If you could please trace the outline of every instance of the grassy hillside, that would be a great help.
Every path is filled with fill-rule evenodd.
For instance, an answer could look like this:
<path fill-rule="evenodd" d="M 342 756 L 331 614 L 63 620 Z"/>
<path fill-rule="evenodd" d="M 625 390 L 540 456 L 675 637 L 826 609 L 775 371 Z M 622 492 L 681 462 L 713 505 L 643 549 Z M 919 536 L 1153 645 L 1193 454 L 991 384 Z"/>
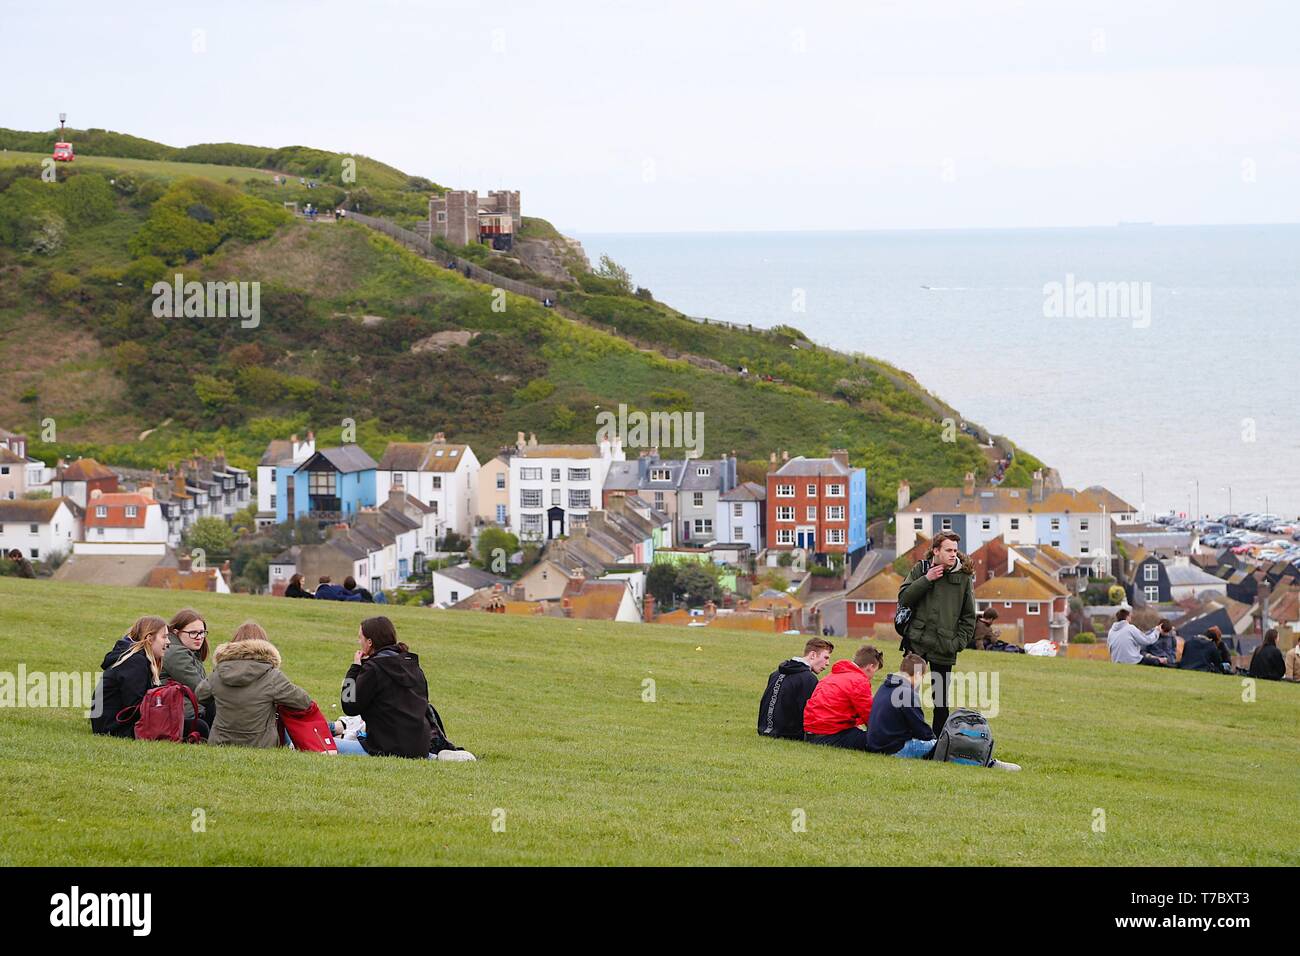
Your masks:
<path fill-rule="evenodd" d="M 1261 682 L 1255 702 L 1243 703 L 1241 681 L 1212 675 L 975 652 L 962 655 L 963 669 L 997 671 L 1000 710 L 992 722 L 997 754 L 1025 765 L 1018 775 L 760 740 L 753 730 L 758 696 L 774 663 L 798 650 L 798 639 L 660 627 L 506 618 L 473 613 L 394 608 L 386 610 L 420 658 L 452 738 L 481 757 L 474 765 L 252 751 L 93 738 L 80 710 L 6 710 L 0 760 L 0 865 L 644 864 L 1297 865 L 1300 851 L 1291 840 L 1260 838 L 1259 819 L 1284 819 L 1294 801 L 1300 755 L 1293 720 L 1300 688 Z M 0 578 L 0 600 L 7 609 L 0 650 L 7 671 L 95 670 L 111 642 L 141 613 L 172 614 L 181 602 L 166 592 L 78 586 Z M 329 715 L 355 647 L 356 625 L 371 608 L 268 598 L 193 597 L 219 642 L 250 616 L 264 624 L 283 653 L 287 675 L 310 691 Z M 206 833 L 191 830 L 198 809 L 206 815 Z M 806 833 L 791 830 L 797 810 L 806 815 Z M 493 832 L 494 811 L 504 810 L 505 832 Z M 644 680 L 654 680 L 654 702 L 643 701 Z M 1093 829 L 1099 808 L 1105 812 L 1105 833 Z"/>
<path fill-rule="evenodd" d="M 818 348 L 795 329 L 744 330 L 692 322 L 669 307 L 599 276 L 584 274 L 562 300 L 585 325 L 512 295 L 499 302 L 490 287 L 468 281 L 353 223 L 293 221 L 280 206 L 293 195 L 326 208 L 345 194 L 342 186 L 275 185 L 262 165 L 203 165 L 201 159 L 290 166 L 310 163 L 318 151 L 225 146 L 154 149 L 132 141 L 133 159 L 88 156 L 47 184 L 29 155 L 0 162 L 0 358 L 13 372 L 12 386 L 0 395 L 0 421 L 36 434 L 46 418 L 58 423 L 56 441 L 32 450 L 45 456 L 87 454 L 121 465 L 162 466 L 192 451 L 226 451 L 238 465 L 252 465 L 270 438 L 312 428 L 327 442 L 350 420 L 373 455 L 391 438 L 425 438 L 434 430 L 473 444 L 482 460 L 523 429 L 553 441 L 592 441 L 598 409 L 701 412 L 706 455 L 735 452 L 757 472 L 773 450 L 818 455 L 840 446 L 869 471 L 872 517 L 889 512 L 889 489 L 906 476 L 915 494 L 988 468 L 986 456 L 968 436 L 943 441 L 942 418 L 961 417 L 901 372 L 876 359 Z M 237 321 L 156 318 L 150 286 L 180 271 L 189 280 L 257 281 L 261 286 L 259 326 L 245 330 Z M 404 204 L 421 207 L 434 184 L 408 176 L 386 213 L 401 222 Z M 369 189 L 364 207 L 399 184 L 384 170 L 366 187 L 361 165 L 353 200 Z M 1037 459 L 1022 454 L 1010 480 L 1026 484 Z M 469 345 L 442 346 L 431 335 L 469 331 Z M 543 220 L 528 220 L 529 232 L 546 241 L 555 230 Z M 108 135 L 87 145 L 107 149 L 120 142 Z M 11 146 L 34 145 L 15 133 Z"/>

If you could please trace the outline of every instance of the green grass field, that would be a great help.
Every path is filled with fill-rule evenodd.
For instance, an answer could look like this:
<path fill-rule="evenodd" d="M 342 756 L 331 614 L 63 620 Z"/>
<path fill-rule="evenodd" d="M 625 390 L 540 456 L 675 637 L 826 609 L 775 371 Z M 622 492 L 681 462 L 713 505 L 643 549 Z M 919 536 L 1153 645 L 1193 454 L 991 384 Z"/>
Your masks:
<path fill-rule="evenodd" d="M 418 653 L 451 738 L 480 756 L 475 764 L 346 758 L 92 738 L 81 710 L 0 710 L 0 865 L 333 864 L 789 864 L 1297 865 L 1300 848 L 1285 834 L 1300 791 L 1299 687 L 1261 683 L 1254 702 L 1244 703 L 1240 678 L 967 651 L 964 669 L 997 671 L 1000 711 L 992 722 L 999 755 L 1025 765 L 1019 775 L 760 740 L 754 730 L 758 696 L 775 662 L 801 649 L 799 638 L 660 627 L 509 618 L 478 613 L 388 607 L 402 637 Z M 189 601 L 204 612 L 218 643 L 246 618 L 259 619 L 282 651 L 286 672 L 333 714 L 365 606 L 237 596 L 197 596 L 0 578 L 0 671 L 94 671 L 110 643 L 143 612 L 168 616 Z M 645 679 L 654 679 L 654 702 L 643 701 Z M 193 832 L 197 810 L 204 812 L 206 831 Z"/>
<path fill-rule="evenodd" d="M 257 168 L 162 160 L 156 160 L 106 156 L 78 155 L 71 164 L 57 164 L 70 168 L 108 172 L 120 171 L 151 175 L 167 180 L 191 177 L 207 178 L 220 182 L 233 178 L 240 182 L 252 178 L 271 180 L 272 173 Z M 0 153 L 0 166 L 39 164 L 51 154 L 7 150 Z"/>

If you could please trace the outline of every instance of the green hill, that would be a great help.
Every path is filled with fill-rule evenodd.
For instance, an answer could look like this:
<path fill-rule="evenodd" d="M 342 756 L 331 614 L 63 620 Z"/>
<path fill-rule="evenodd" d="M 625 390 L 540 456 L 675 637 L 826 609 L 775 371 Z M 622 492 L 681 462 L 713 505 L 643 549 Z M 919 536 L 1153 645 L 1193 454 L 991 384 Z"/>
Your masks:
<path fill-rule="evenodd" d="M 1300 748 L 1292 729 L 1298 687 L 1260 681 L 1257 700 L 1244 703 L 1242 681 L 1206 674 L 978 652 L 962 654 L 962 669 L 997 673 L 998 712 L 991 722 L 998 755 L 1025 765 L 1018 775 L 762 740 L 754 732 L 757 698 L 774 663 L 799 650 L 799 638 L 641 625 L 617 625 L 394 607 L 385 610 L 420 659 L 452 739 L 479 755 L 477 764 L 452 764 L 145 743 L 91 737 L 80 708 L 6 708 L 0 757 L 0 865 L 704 864 L 983 865 L 1298 865 L 1300 850 L 1287 838 L 1261 838 L 1258 818 L 1285 818 L 1294 801 Z M 332 714 L 360 620 L 375 608 L 244 596 L 189 595 L 0 578 L 6 625 L 0 633 L 0 656 L 8 672 L 95 671 L 108 647 L 140 613 L 172 614 L 184 600 L 202 611 L 218 644 L 248 617 L 262 622 L 283 654 L 285 672 Z M 897 665 L 898 650 L 886 646 L 887 664 Z"/>
<path fill-rule="evenodd" d="M 820 348 L 794 329 L 748 330 L 692 321 L 644 292 L 588 272 L 574 274 L 560 300 L 582 323 L 512 295 L 498 302 L 490 286 L 467 280 L 354 223 L 305 222 L 284 212 L 283 202 L 311 202 L 325 209 L 345 199 L 400 223 L 424 214 L 433 183 L 358 157 L 356 183 L 341 180 L 343 155 L 296 147 L 274 150 L 225 144 L 178 149 L 98 130 L 71 137 L 84 160 L 57 168 L 58 182 L 43 182 L 36 152 L 0 160 L 0 358 L 11 371 L 11 387 L 0 395 L 0 421 L 38 436 L 43 420 L 57 423 L 56 441 L 31 448 L 44 456 L 87 454 L 120 465 L 159 467 L 191 452 L 224 450 L 239 465 L 250 466 L 271 438 L 311 428 L 327 443 L 351 420 L 363 445 L 376 456 L 392 438 L 423 439 L 435 430 L 471 443 L 483 460 L 523 429 L 551 441 L 592 441 L 598 408 L 702 412 L 705 454 L 737 453 L 754 476 L 774 450 L 815 455 L 843 446 L 869 473 L 871 516 L 888 515 L 897 479 L 909 478 L 915 494 L 989 469 L 988 457 L 974 440 L 942 424 L 962 417 L 905 374 L 876 359 Z M 150 286 L 181 271 L 186 279 L 260 282 L 260 323 L 249 330 L 236 321 L 156 318 Z M 0 145 L 35 150 L 49 135 L 0 131 Z M 522 263 L 493 256 L 484 264 L 510 276 L 539 281 Z M 1007 481 L 1026 486 L 1038 460 L 1019 452 Z M 275 183 L 276 169 L 320 177 L 318 188 Z M 529 218 L 526 233 L 535 240 L 562 242 L 549 222 Z M 469 344 L 448 344 L 436 335 L 468 332 Z M 458 251 L 487 261 L 485 246 Z M 119 148 L 131 158 L 98 155 Z"/>

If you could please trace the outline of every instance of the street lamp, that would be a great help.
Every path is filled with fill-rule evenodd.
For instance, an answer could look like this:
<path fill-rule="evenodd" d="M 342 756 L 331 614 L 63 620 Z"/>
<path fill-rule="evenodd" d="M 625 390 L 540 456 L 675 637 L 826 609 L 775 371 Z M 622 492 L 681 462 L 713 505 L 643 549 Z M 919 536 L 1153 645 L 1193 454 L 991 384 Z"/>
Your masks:
<path fill-rule="evenodd" d="M 1219 487 L 1219 490 L 1222 491 L 1226 490 L 1228 494 L 1229 514 L 1232 514 L 1232 491 L 1231 486 Z"/>

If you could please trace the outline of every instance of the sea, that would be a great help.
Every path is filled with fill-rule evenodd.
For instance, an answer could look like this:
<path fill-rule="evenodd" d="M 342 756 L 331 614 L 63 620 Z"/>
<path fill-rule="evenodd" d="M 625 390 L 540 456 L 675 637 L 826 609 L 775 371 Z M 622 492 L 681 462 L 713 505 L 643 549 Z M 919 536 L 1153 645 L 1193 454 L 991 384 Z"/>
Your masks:
<path fill-rule="evenodd" d="M 628 269 L 634 282 L 685 314 L 763 327 L 793 324 L 819 344 L 877 356 L 913 374 L 921 384 L 977 423 L 1056 467 L 1069 488 L 1102 484 L 1146 513 L 1211 514 L 1265 510 L 1293 519 L 1300 510 L 1300 225 L 1169 226 L 1136 223 L 1097 228 L 901 231 L 607 234 L 576 233 L 594 264 L 606 254 Z"/>

